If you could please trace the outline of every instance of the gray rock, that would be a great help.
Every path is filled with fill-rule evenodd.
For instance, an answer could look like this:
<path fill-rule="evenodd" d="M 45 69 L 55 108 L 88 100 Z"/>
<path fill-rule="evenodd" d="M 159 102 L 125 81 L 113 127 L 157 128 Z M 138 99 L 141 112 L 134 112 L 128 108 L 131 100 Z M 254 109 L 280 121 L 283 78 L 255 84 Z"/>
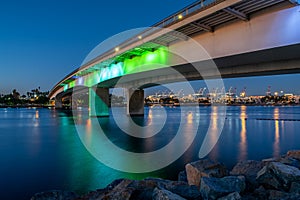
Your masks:
<path fill-rule="evenodd" d="M 229 173 L 228 172 L 225 166 L 217 162 L 212 161 L 208 159 L 203 159 L 205 160 L 201 160 L 187 164 L 185 167 L 187 176 L 188 184 L 191 185 L 200 186 L 201 178 L 204 177 L 215 177 L 220 178 L 225 176 Z"/>
<path fill-rule="evenodd" d="M 142 190 L 138 189 L 139 190 L 134 190 L 132 194 L 131 195 L 130 199 L 135 200 L 152 200 L 153 190 L 154 189 L 146 189 Z"/>
<path fill-rule="evenodd" d="M 138 200 L 152 200 L 152 197 L 154 188 L 159 187 L 165 187 L 165 185 L 172 181 L 162 179 L 158 178 L 147 178 L 143 180 L 136 180 L 129 184 L 127 187 L 135 189 L 131 195 L 131 199 Z"/>
<path fill-rule="evenodd" d="M 292 182 L 290 189 L 289 193 L 290 192 L 291 193 L 295 193 L 300 194 L 300 183 L 294 182 Z"/>
<path fill-rule="evenodd" d="M 81 200 L 87 200 L 102 199 L 107 196 L 108 196 L 107 198 L 112 194 L 110 194 L 116 187 L 116 190 L 120 190 L 122 188 L 126 189 L 124 188 L 129 185 L 127 184 L 132 182 L 132 180 L 126 179 L 118 179 L 116 180 L 115 180 L 104 188 L 102 189 L 97 189 L 96 191 L 92 191 L 88 193 L 81 196 L 80 199 Z"/>
<path fill-rule="evenodd" d="M 188 182 L 187 177 L 186 171 L 181 171 L 180 173 L 179 171 L 178 177 L 178 181 Z"/>
<path fill-rule="evenodd" d="M 155 188 L 153 192 L 153 198 L 151 199 L 156 200 L 184 200 L 186 199 L 182 197 L 169 191 L 168 190 Z"/>
<path fill-rule="evenodd" d="M 109 194 L 105 195 L 102 199 L 106 199 L 119 200 L 127 200 L 132 199 L 131 197 L 133 193 L 136 190 L 133 188 L 123 188 L 125 189 L 115 190 L 111 191 Z"/>
<path fill-rule="evenodd" d="M 180 195 L 180 196 L 185 198 L 189 200 L 197 200 L 201 199 L 201 194 L 198 188 L 195 186 L 194 185 L 190 186 L 185 182 L 169 182 L 168 184 L 164 185 L 164 189 L 171 191 L 173 193 Z"/>
<path fill-rule="evenodd" d="M 126 179 L 125 179 L 116 186 L 113 189 L 113 190 L 106 195 L 105 195 L 104 199 L 124 200 L 129 200 L 132 194 L 135 189 L 134 188 L 126 187 L 134 181 Z"/>
<path fill-rule="evenodd" d="M 291 150 L 293 151 L 288 151 L 287 154 L 287 156 L 295 159 L 300 160 L 300 150 Z"/>
<path fill-rule="evenodd" d="M 200 191 L 202 195 L 203 199 L 216 199 L 222 197 L 231 193 L 236 192 L 240 193 L 240 192 L 244 191 L 244 190 L 246 186 L 245 181 L 245 177 L 243 176 L 226 176 L 228 177 L 220 178 L 215 178 L 203 177 L 201 180 L 201 184 Z"/>
<path fill-rule="evenodd" d="M 267 188 L 279 188 L 281 187 L 281 183 L 279 181 L 269 168 L 269 167 L 266 166 L 258 172 L 256 179 L 258 182 L 258 183 L 263 185 Z"/>
<path fill-rule="evenodd" d="M 220 198 L 217 200 L 241 200 L 242 198 L 238 192 L 233 192 L 235 193 L 231 193 L 228 195 Z"/>
<path fill-rule="evenodd" d="M 132 187 L 136 189 L 144 189 L 146 188 L 153 189 L 159 185 L 165 185 L 171 182 L 172 182 L 172 181 L 159 178 L 147 178 L 143 180 L 137 180 L 131 181 L 133 182 L 129 184 L 129 187 Z"/>
<path fill-rule="evenodd" d="M 107 199 L 124 200 L 128 200 L 130 199 L 132 194 L 135 190 L 134 188 L 128 188 L 128 185 L 134 181 L 127 179 L 120 179 L 118 180 L 117 180 L 108 185 L 106 188 L 90 192 L 88 194 L 81 196 L 80 200 L 90 200 Z"/>
<path fill-rule="evenodd" d="M 135 199 L 136 200 L 141 199 L 145 200 L 148 199 L 152 199 L 152 195 L 154 188 L 158 188 L 167 190 L 173 193 L 183 197 L 187 199 L 192 200 L 201 198 L 201 194 L 197 187 L 195 186 L 190 186 L 186 183 L 188 182 L 166 180 L 158 178 L 146 178 L 146 179 L 138 181 L 132 181 L 128 186 L 129 188 L 133 188 L 135 189 L 131 195 L 131 199 Z"/>
<path fill-rule="evenodd" d="M 278 162 L 288 165 L 293 166 L 297 168 L 300 168 L 300 160 L 298 160 L 292 157 L 284 156 L 285 157 L 280 157 L 282 158 L 278 159 Z"/>
<path fill-rule="evenodd" d="M 268 198 L 269 194 L 267 190 L 262 186 L 260 186 L 260 187 L 254 190 L 253 193 L 252 193 L 255 198 L 255 199 L 259 199 L 264 200 Z"/>
<path fill-rule="evenodd" d="M 246 179 L 247 191 L 252 191 L 259 186 L 256 180 L 257 173 L 264 167 L 264 163 L 260 161 L 249 160 L 247 161 L 242 161 L 236 164 L 230 173 L 230 175 L 232 175 L 236 176 L 241 175 L 245 176 Z"/>
<path fill-rule="evenodd" d="M 271 200 L 298 200 L 300 199 L 300 195 L 299 194 L 291 193 L 283 192 L 281 191 L 271 190 L 269 191 L 269 195 L 268 199 Z"/>
<path fill-rule="evenodd" d="M 263 169 L 259 171 L 256 178 L 258 182 L 268 188 L 274 188 L 278 190 L 283 190 L 288 191 L 292 182 L 299 182 L 300 180 L 300 171 L 298 168 L 291 166 L 278 162 L 269 162 Z"/>
<path fill-rule="evenodd" d="M 110 190 L 111 190 L 118 185 L 123 181 L 127 179 L 121 178 L 123 179 L 117 179 L 112 182 L 111 183 L 107 185 L 105 189 Z"/>
<path fill-rule="evenodd" d="M 31 199 L 32 200 L 74 200 L 79 197 L 78 195 L 73 192 L 66 191 L 62 191 L 54 190 L 52 191 L 48 191 L 35 194 Z"/>

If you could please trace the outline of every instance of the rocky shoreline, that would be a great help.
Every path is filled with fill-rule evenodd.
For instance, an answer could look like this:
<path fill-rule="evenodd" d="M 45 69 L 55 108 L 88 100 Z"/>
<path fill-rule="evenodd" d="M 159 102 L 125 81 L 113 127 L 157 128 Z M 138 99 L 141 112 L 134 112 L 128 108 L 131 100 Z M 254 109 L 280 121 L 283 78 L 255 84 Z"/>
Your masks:
<path fill-rule="evenodd" d="M 65 191 L 52 191 L 37 193 L 30 200 L 99 200 L 101 199 L 110 200 L 185 200 L 217 199 L 219 200 L 252 200 L 256 199 L 285 200 L 296 200 L 300 199 L 300 150 L 293 150 L 278 158 L 265 159 L 261 161 L 255 161 L 251 160 L 239 162 L 229 171 L 223 164 L 207 159 L 200 160 L 195 162 L 189 163 L 185 166 L 185 170 L 179 173 L 177 181 L 168 180 L 156 178 L 147 178 L 143 180 L 139 180 L 119 179 L 114 181 L 105 188 L 96 190 L 80 196 L 73 192 Z"/>

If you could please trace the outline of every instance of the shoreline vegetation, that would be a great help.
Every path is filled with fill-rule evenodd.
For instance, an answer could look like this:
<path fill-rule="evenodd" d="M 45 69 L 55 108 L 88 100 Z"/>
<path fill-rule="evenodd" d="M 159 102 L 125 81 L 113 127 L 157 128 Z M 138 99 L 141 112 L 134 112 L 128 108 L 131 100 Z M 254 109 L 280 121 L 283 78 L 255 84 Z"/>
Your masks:
<path fill-rule="evenodd" d="M 28 105 L 0 105 L 0 108 L 54 108 L 54 106 L 52 105 L 45 105 L 35 104 L 32 104 Z"/>
<path fill-rule="evenodd" d="M 104 188 L 89 192 L 83 195 L 79 195 L 73 192 L 56 190 L 37 193 L 30 200 L 62 199 L 71 200 L 94 200 L 98 199 L 113 200 L 182 200 L 210 199 L 227 200 L 250 200 L 259 199 L 264 200 L 268 199 L 273 200 L 296 200 L 300 199 L 300 150 L 293 150 L 282 156 L 275 158 L 270 158 L 259 161 L 250 160 L 238 162 L 232 169 L 228 169 L 221 163 L 207 159 L 202 159 L 185 165 L 185 169 L 178 174 L 178 180 L 169 180 L 157 178 L 148 178 L 141 180 L 137 180 L 121 179 L 115 180 Z"/>
<path fill-rule="evenodd" d="M 49 91 L 45 92 L 40 91 L 40 87 L 37 87 L 39 88 L 34 89 L 29 92 L 27 92 L 27 95 L 20 95 L 20 93 L 15 89 L 13 89 L 11 93 L 7 94 L 0 94 L 0 108 L 14 108 L 33 107 L 51 107 L 50 100 L 48 97 L 49 93 Z"/>

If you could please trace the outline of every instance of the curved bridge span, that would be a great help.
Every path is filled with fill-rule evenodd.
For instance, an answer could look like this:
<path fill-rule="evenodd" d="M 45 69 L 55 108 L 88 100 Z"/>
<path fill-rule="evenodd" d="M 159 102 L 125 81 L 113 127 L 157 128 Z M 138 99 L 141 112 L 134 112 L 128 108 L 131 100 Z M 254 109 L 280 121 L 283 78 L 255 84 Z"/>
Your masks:
<path fill-rule="evenodd" d="M 209 0 L 205 1 L 199 1 L 189 6 L 158 23 L 154 26 L 129 39 L 85 64 L 68 75 L 53 87 L 50 93 L 50 98 L 55 99 L 56 107 L 62 107 L 61 98 L 71 92 L 85 87 L 89 88 L 90 107 L 90 116 L 108 116 L 108 99 L 109 93 L 108 88 L 115 87 L 116 83 L 121 87 L 127 88 L 134 104 L 127 102 L 128 114 L 143 114 L 143 108 L 144 94 L 142 89 L 151 86 L 155 83 L 165 83 L 181 81 L 183 77 L 189 80 L 196 80 L 214 78 L 220 73 L 222 78 L 293 73 L 300 73 L 300 12 L 299 1 L 293 0 Z M 219 72 L 213 71 L 211 65 L 217 65 Z M 203 51 L 198 51 L 200 46 Z"/>

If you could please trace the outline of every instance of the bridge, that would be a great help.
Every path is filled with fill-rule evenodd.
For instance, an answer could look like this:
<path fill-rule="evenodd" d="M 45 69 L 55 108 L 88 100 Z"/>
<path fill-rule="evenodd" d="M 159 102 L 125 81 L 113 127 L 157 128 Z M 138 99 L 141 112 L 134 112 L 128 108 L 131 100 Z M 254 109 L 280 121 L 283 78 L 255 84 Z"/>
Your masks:
<path fill-rule="evenodd" d="M 142 115 L 144 111 L 144 88 L 150 87 L 158 83 L 167 83 L 179 81 L 183 78 L 189 80 L 198 80 L 218 77 L 218 73 L 210 67 L 214 63 L 223 78 L 294 73 L 300 73 L 300 0 L 200 0 L 166 18 L 153 26 L 128 39 L 84 64 L 69 74 L 52 88 L 49 97 L 54 100 L 57 108 L 62 107 L 62 98 L 74 92 L 87 88 L 89 96 L 89 108 L 90 116 L 108 116 L 109 94 L 109 89 L 116 86 L 126 88 L 128 92 L 127 112 L 131 115 Z M 199 53 L 199 46 L 205 50 Z M 175 70 L 167 70 L 171 68 Z"/>

